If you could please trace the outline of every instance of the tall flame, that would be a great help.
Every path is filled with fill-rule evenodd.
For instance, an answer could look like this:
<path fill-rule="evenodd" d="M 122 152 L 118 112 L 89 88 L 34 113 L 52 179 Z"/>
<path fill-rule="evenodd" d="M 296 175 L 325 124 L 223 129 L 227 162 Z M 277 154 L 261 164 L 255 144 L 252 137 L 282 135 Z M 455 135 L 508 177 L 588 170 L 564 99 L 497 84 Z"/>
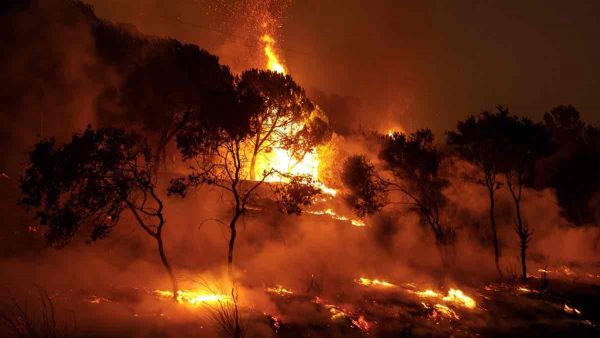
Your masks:
<path fill-rule="evenodd" d="M 289 151 L 285 149 L 275 147 L 267 154 L 263 154 L 262 159 L 259 159 L 255 171 L 258 177 L 265 170 L 274 169 L 280 172 L 298 175 L 308 175 L 316 181 L 318 178 L 318 168 L 319 162 L 318 155 L 315 151 L 308 153 L 300 160 L 293 158 Z M 264 53 L 267 59 L 267 69 L 282 74 L 286 75 L 286 69 L 282 62 L 275 48 L 276 41 L 270 34 L 265 34 L 261 36 L 260 40 L 264 45 Z M 294 133 L 304 127 L 300 124 L 295 124 L 291 126 L 283 127 L 278 131 L 284 134 Z M 281 181 L 281 177 L 269 177 L 267 181 Z"/>
<path fill-rule="evenodd" d="M 272 71 L 283 74 L 287 74 L 285 68 L 279 60 L 279 58 L 275 50 L 274 46 L 276 42 L 274 38 L 267 34 L 264 34 L 261 38 L 261 40 L 264 44 L 264 52 L 268 59 L 267 68 Z"/>

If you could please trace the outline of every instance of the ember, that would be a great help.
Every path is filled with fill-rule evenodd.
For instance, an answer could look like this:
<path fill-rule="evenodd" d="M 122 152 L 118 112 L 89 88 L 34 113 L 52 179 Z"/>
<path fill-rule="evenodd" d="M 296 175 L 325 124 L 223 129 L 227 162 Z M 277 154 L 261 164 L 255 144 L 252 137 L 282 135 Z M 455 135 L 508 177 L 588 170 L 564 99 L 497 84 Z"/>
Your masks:
<path fill-rule="evenodd" d="M 321 305 L 330 312 L 331 316 L 331 320 L 341 320 L 339 319 L 349 320 L 352 325 L 364 332 L 368 331 L 372 325 L 361 315 L 357 315 L 350 311 L 339 306 L 331 304 L 325 304 L 319 297 L 315 297 L 314 302 Z"/>
<path fill-rule="evenodd" d="M 285 288 L 280 285 L 279 285 L 275 287 L 266 288 L 266 292 L 279 295 L 280 296 L 291 295 L 294 293 L 290 290 Z"/>
<path fill-rule="evenodd" d="M 570 314 L 574 314 L 581 315 L 581 313 L 578 309 L 571 307 L 566 304 L 564 304 L 564 308 L 563 308 L 566 313 Z"/>

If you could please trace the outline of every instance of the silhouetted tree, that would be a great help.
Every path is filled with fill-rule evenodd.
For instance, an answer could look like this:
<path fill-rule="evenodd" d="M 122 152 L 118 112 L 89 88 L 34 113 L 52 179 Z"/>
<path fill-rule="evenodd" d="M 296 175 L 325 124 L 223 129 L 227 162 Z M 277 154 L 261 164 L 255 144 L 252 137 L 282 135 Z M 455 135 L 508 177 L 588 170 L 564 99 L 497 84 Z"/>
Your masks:
<path fill-rule="evenodd" d="M 354 155 L 345 160 L 341 177 L 342 181 L 349 191 L 346 200 L 351 207 L 362 217 L 366 215 L 374 214 L 387 205 L 388 199 L 387 200 L 386 189 L 387 185 L 385 181 L 379 177 L 375 168 L 364 155 Z"/>
<path fill-rule="evenodd" d="M 502 153 L 502 171 L 505 177 L 507 186 L 509 190 L 515 206 L 515 220 L 516 232 L 519 238 L 520 244 L 520 251 L 522 274 L 522 280 L 526 281 L 527 277 L 526 258 L 526 251 L 532 234 L 526 222 L 523 218 L 521 210 L 521 203 L 524 186 L 534 173 L 538 161 L 550 153 L 550 140 L 548 131 L 542 124 L 533 122 L 526 118 L 517 119 L 516 117 L 507 114 L 504 149 Z"/>
<path fill-rule="evenodd" d="M 477 166 L 481 175 L 482 176 L 475 181 L 487 188 L 489 199 L 489 216 L 493 242 L 495 263 L 499 275 L 502 276 L 502 272 L 499 264 L 500 254 L 500 246 L 497 233 L 497 229 L 495 215 L 495 192 L 501 187 L 501 183 L 497 179 L 501 166 L 500 160 L 503 156 L 506 125 L 512 123 L 511 119 L 508 115 L 508 109 L 498 105 L 496 114 L 485 110 L 478 118 L 471 116 L 465 120 L 457 123 L 456 131 L 447 132 L 447 144 L 453 147 L 458 153 L 460 157 Z"/>
<path fill-rule="evenodd" d="M 100 116 L 103 122 L 125 124 L 138 123 L 145 131 L 159 134 L 154 159 L 158 163 L 164 160 L 167 145 L 182 127 L 191 114 L 204 114 L 209 118 L 213 113 L 214 99 L 226 95 L 230 95 L 234 88 L 234 78 L 228 67 L 221 65 L 217 57 L 193 44 L 185 44 L 173 39 L 145 39 L 120 27 L 104 24 L 97 24 L 94 30 L 98 50 L 105 62 L 123 74 L 123 80 L 118 87 L 106 90 L 99 100 Z M 123 50 L 132 54 L 128 57 L 124 56 Z M 115 46 L 122 49 L 115 51 Z"/>
<path fill-rule="evenodd" d="M 550 112 L 544 114 L 544 124 L 551 134 L 552 147 L 556 150 L 553 155 L 544 162 L 539 171 L 544 180 L 543 184 L 555 189 L 558 201 L 562 209 L 562 214 L 569 220 L 579 225 L 594 222 L 594 208 L 590 206 L 591 197 L 600 189 L 600 129 L 587 124 L 581 120 L 579 112 L 572 106 L 557 106 Z"/>
<path fill-rule="evenodd" d="M 349 202 L 361 215 L 373 213 L 391 203 L 386 196 L 389 192 L 397 191 L 407 199 L 401 203 L 410 205 L 421 216 L 421 220 L 431 229 L 445 267 L 450 263 L 447 250 L 448 246 L 454 242 L 455 236 L 453 229 L 441 222 L 441 212 L 447 201 L 441 190 L 447 185 L 447 180 L 440 176 L 439 170 L 442 159 L 442 153 L 433 146 L 433 133 L 427 129 L 422 129 L 408 136 L 402 133 L 396 133 L 383 139 L 382 149 L 379 155 L 384 164 L 383 168 L 387 173 L 391 174 L 389 178 L 379 174 L 364 156 L 353 156 L 345 161 L 341 179 L 351 192 Z"/>
<path fill-rule="evenodd" d="M 240 79 L 236 88 L 234 97 L 229 100 L 231 104 L 228 110 L 222 113 L 237 117 L 237 119 L 227 119 L 233 123 L 226 126 L 222 124 L 207 124 L 202 115 L 196 116 L 188 120 L 185 125 L 177 136 L 177 146 L 184 159 L 194 163 L 190 168 L 191 173 L 186 176 L 172 180 L 169 193 L 184 197 L 190 187 L 195 187 L 205 184 L 218 187 L 230 193 L 233 201 L 233 213 L 229 222 L 230 236 L 228 247 L 228 264 L 229 274 L 233 273 L 233 259 L 235 242 L 237 235 L 237 222 L 245 214 L 247 206 L 256 195 L 259 188 L 270 177 L 277 175 L 291 178 L 289 174 L 277 172 L 273 167 L 265 170 L 259 179 L 251 179 L 251 164 L 253 153 L 248 147 L 260 131 L 256 129 L 256 121 L 260 119 L 265 107 L 273 98 L 266 97 L 254 87 L 243 84 L 244 79 Z M 291 188 L 285 191 L 280 189 L 280 195 L 288 199 L 284 204 L 291 208 L 298 207 L 307 203 L 307 199 L 303 199 L 301 193 L 314 194 L 314 190 L 295 190 Z M 297 185 L 297 179 L 291 182 Z M 296 197 L 297 201 L 290 201 Z"/>
<path fill-rule="evenodd" d="M 284 148 L 291 154 L 290 159 L 297 161 L 287 165 L 290 170 L 318 145 L 326 142 L 331 135 L 331 131 L 323 115 L 307 97 L 303 88 L 298 85 L 290 76 L 271 71 L 257 70 L 253 69 L 245 72 L 241 75 L 238 87 L 242 90 L 246 89 L 254 91 L 262 98 L 264 105 L 257 115 L 252 124 L 254 136 L 250 141 L 252 149 L 249 172 L 251 181 L 256 179 L 256 163 L 259 153 L 268 152 L 274 147 Z"/>
<path fill-rule="evenodd" d="M 568 105 L 560 105 L 550 110 L 552 111 L 544 113 L 544 123 L 546 127 L 551 133 L 551 141 L 557 146 L 573 149 L 585 136 L 586 125 L 580 118 L 580 114 L 575 107 Z"/>
<path fill-rule="evenodd" d="M 321 190 L 310 176 L 300 175 L 285 175 L 289 182 L 282 184 L 276 184 L 273 190 L 277 198 L 278 205 L 281 211 L 290 215 L 301 215 L 303 207 L 309 206 L 313 204 L 314 198 L 322 192 Z"/>
<path fill-rule="evenodd" d="M 54 139 L 38 142 L 30 153 L 25 173 L 21 179 L 21 189 L 24 196 L 20 203 L 28 209 L 35 209 L 35 218 L 43 225 L 48 226 L 45 236 L 49 245 L 58 248 L 65 246 L 82 226 L 91 227 L 91 241 L 107 237 L 125 210 L 131 211 L 137 224 L 156 241 L 161 261 L 171 280 L 173 291 L 173 298 L 177 297 L 178 289 L 177 282 L 165 252 L 162 235 L 166 221 L 164 216 L 162 199 L 158 196 L 152 170 L 151 153 L 144 140 L 132 133 L 128 133 L 120 129 L 106 128 L 94 130 L 89 127 L 82 133 L 74 135 L 69 143 L 58 146 Z"/>

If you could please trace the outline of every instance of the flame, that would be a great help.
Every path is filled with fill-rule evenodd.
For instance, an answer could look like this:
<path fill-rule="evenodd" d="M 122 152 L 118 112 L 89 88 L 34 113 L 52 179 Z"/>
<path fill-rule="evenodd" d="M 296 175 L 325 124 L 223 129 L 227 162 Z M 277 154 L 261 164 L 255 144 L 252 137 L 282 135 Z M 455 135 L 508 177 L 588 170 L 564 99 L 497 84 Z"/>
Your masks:
<path fill-rule="evenodd" d="M 339 306 L 331 304 L 324 304 L 322 300 L 318 297 L 315 297 L 314 302 L 317 304 L 321 305 L 330 312 L 331 316 L 331 320 L 346 319 L 350 320 L 350 323 L 361 331 L 366 332 L 371 328 L 371 324 L 361 315 L 357 315 L 350 311 Z"/>
<path fill-rule="evenodd" d="M 367 321 L 365 320 L 364 316 L 360 315 L 357 320 L 352 319 L 351 322 L 354 326 L 358 328 L 362 331 L 365 332 L 369 330 L 371 326 L 371 324 Z"/>
<path fill-rule="evenodd" d="M 287 289 L 280 285 L 276 285 L 278 286 L 271 288 L 271 287 L 266 289 L 266 292 L 279 295 L 279 296 L 292 295 L 293 293 L 291 290 Z"/>
<path fill-rule="evenodd" d="M 339 215 L 333 210 L 333 209 L 329 208 L 324 210 L 310 211 L 305 211 L 305 213 L 315 215 L 328 215 L 332 218 L 336 220 L 345 221 L 349 222 L 353 225 L 358 227 L 362 227 L 366 226 L 366 223 L 359 219 L 351 219 L 345 216 Z"/>
<path fill-rule="evenodd" d="M 517 288 L 517 291 L 524 293 L 539 293 L 538 291 L 529 289 L 530 288 L 522 287 L 522 286 Z"/>
<path fill-rule="evenodd" d="M 231 297 L 227 295 L 222 294 L 208 293 L 203 291 L 195 290 L 179 290 L 177 296 L 177 302 L 181 304 L 186 304 L 196 306 L 198 305 L 209 304 L 227 303 L 231 302 Z M 173 292 L 166 290 L 154 290 L 154 294 L 160 297 L 165 298 L 173 298 Z"/>
<path fill-rule="evenodd" d="M 444 301 L 449 302 L 459 303 L 466 307 L 470 309 L 472 309 L 476 307 L 476 303 L 473 298 L 470 297 L 465 295 L 462 290 L 454 289 L 450 289 L 447 296 L 443 298 Z"/>
<path fill-rule="evenodd" d="M 441 293 L 429 289 L 422 291 L 410 291 L 408 292 L 413 293 L 420 297 L 425 298 L 436 298 L 445 302 L 461 306 L 469 309 L 473 309 L 476 307 L 476 303 L 474 299 L 466 295 L 462 290 L 450 288 L 446 296 Z"/>
<path fill-rule="evenodd" d="M 354 281 L 359 284 L 365 286 L 372 286 L 391 287 L 395 287 L 395 285 L 391 283 L 382 280 L 376 279 L 371 279 L 363 277 L 361 277 Z"/>
<path fill-rule="evenodd" d="M 279 317 L 272 315 L 268 315 L 267 313 L 263 313 L 266 315 L 271 319 L 274 331 L 276 332 L 274 333 L 278 333 L 278 332 L 281 327 L 281 321 Z"/>
<path fill-rule="evenodd" d="M 416 294 L 420 297 L 436 298 L 440 298 L 441 296 L 440 294 L 432 290 L 428 289 L 427 290 L 421 291 L 416 291 L 415 294 Z"/>
<path fill-rule="evenodd" d="M 320 161 L 317 151 L 314 150 L 306 154 L 300 159 L 293 158 L 293 156 L 288 150 L 276 147 L 274 147 L 271 151 L 260 154 L 255 170 L 256 177 L 260 177 L 265 170 L 267 171 L 274 169 L 279 172 L 295 175 L 303 175 L 311 177 L 316 183 L 314 184 L 326 194 L 335 196 L 336 190 L 329 188 L 319 181 L 319 174 L 318 169 Z M 275 48 L 276 41 L 270 34 L 263 34 L 259 40 L 264 43 L 263 51 L 267 59 L 266 69 L 282 74 L 286 75 L 286 68 L 280 60 L 279 56 Z M 280 128 L 275 134 L 295 134 L 304 127 L 303 123 L 297 123 L 290 126 Z M 265 181 L 272 182 L 283 182 L 287 179 L 278 175 L 272 175 Z M 359 221 L 352 223 L 358 226 L 362 226 Z"/>
<path fill-rule="evenodd" d="M 279 61 L 279 57 L 275 51 L 274 46 L 276 42 L 274 38 L 267 34 L 264 34 L 260 39 L 264 44 L 264 52 L 267 57 L 268 62 L 267 67 L 268 69 L 281 74 L 286 74 L 285 68 L 281 62 Z"/>
<path fill-rule="evenodd" d="M 456 312 L 448 307 L 444 305 L 440 304 L 435 304 L 434 307 L 437 313 L 439 313 L 444 316 L 455 319 L 459 320 L 460 318 Z"/>
<path fill-rule="evenodd" d="M 563 309 L 566 313 L 570 314 L 574 314 L 581 315 L 581 313 L 578 309 L 571 307 L 566 304 L 564 304 L 564 308 Z"/>

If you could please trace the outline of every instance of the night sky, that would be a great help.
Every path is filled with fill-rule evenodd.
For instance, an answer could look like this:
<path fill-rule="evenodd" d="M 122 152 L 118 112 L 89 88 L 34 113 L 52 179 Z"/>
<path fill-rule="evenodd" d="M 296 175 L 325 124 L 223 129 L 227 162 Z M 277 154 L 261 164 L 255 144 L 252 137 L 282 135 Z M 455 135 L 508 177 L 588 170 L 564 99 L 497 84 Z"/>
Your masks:
<path fill-rule="evenodd" d="M 506 104 L 514 113 L 540 119 L 542 114 L 558 104 L 573 104 L 579 109 L 584 120 L 594 123 L 600 122 L 600 65 L 600 48 L 597 42 L 600 31 L 600 1 L 417 1 L 300 0 L 291 2 L 277 19 L 281 26 L 275 32 L 279 42 L 280 53 L 291 74 L 310 92 L 337 94 L 348 103 L 336 114 L 351 117 L 355 125 L 382 130 L 393 124 L 407 130 L 428 126 L 438 132 L 454 127 L 457 120 L 498 104 Z M 252 13 L 242 13 L 224 1 L 158 0 L 93 0 L 97 14 L 113 21 L 134 24 L 142 33 L 170 36 L 197 44 L 216 54 L 235 71 L 262 66 L 257 60 L 257 33 L 242 18 Z"/>

